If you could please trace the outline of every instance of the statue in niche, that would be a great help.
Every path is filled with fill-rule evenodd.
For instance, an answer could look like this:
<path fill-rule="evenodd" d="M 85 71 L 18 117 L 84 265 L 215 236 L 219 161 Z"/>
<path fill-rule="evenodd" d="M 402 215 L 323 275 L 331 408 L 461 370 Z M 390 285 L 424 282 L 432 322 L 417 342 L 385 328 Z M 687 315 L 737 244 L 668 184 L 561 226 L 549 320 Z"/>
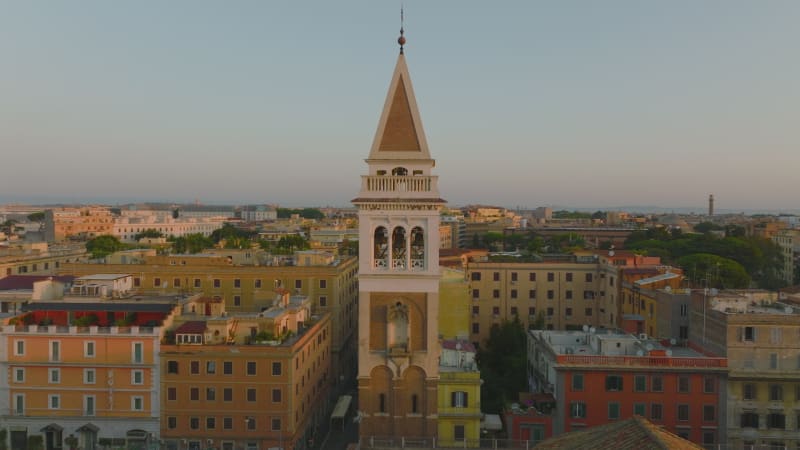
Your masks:
<path fill-rule="evenodd" d="M 408 306 L 397 300 L 395 304 L 389 307 L 387 321 L 388 327 L 387 334 L 389 351 L 408 351 L 409 327 Z"/>

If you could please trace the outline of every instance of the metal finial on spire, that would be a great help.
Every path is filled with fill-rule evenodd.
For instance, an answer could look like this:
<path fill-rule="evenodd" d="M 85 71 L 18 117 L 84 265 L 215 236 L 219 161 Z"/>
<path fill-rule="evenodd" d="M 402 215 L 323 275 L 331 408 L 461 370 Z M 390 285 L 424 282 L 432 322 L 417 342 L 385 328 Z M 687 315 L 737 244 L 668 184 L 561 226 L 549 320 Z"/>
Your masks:
<path fill-rule="evenodd" d="M 397 42 L 400 46 L 400 54 L 403 54 L 403 47 L 406 41 L 404 34 L 403 21 L 404 23 L 404 13 L 402 5 L 401 6 L 401 20 L 400 35 Z"/>

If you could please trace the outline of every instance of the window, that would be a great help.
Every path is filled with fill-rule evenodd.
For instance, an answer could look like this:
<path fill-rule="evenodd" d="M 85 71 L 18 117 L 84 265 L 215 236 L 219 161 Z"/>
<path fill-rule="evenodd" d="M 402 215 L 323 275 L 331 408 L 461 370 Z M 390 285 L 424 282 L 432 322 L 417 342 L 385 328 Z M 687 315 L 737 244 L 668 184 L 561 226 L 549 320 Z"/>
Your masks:
<path fill-rule="evenodd" d="M 742 428 L 759 428 L 759 415 L 752 411 L 748 411 L 742 413 L 740 420 L 740 424 Z"/>
<path fill-rule="evenodd" d="M 84 396 L 84 415 L 89 416 L 95 416 L 95 402 L 96 398 L 92 395 L 87 395 L 89 396 Z"/>
<path fill-rule="evenodd" d="M 378 397 L 379 401 L 379 412 L 381 413 L 385 413 L 386 411 L 386 398 L 385 394 L 381 393 Z"/>
<path fill-rule="evenodd" d="M 595 296 L 594 291 L 586 290 L 584 290 L 583 293 L 583 298 L 586 300 L 590 300 L 594 299 Z"/>
<path fill-rule="evenodd" d="M 302 289 L 302 280 L 301 280 L 297 279 L 299 280 L 295 280 L 295 289 Z"/>
<path fill-rule="evenodd" d="M 213 287 L 216 288 L 220 288 L 221 284 L 221 283 L 220 279 L 213 279 Z"/>
<path fill-rule="evenodd" d="M 477 316 L 479 313 L 479 306 L 473 306 L 472 309 L 472 314 Z"/>
<path fill-rule="evenodd" d="M 653 420 L 662 420 L 663 414 L 663 407 L 661 404 L 657 403 L 652 403 L 651 406 L 651 414 L 650 419 Z"/>
<path fill-rule="evenodd" d="M 493 281 L 500 281 L 500 273 L 498 272 L 493 272 Z"/>
<path fill-rule="evenodd" d="M 322 289 L 326 289 L 327 287 L 327 280 L 323 279 L 319 280 L 319 288 Z"/>
<path fill-rule="evenodd" d="M 223 374 L 226 375 L 232 375 L 233 373 L 233 365 L 232 361 L 224 361 L 223 364 Z"/>
<path fill-rule="evenodd" d="M 703 383 L 704 389 L 704 393 L 714 393 L 716 390 L 716 381 L 714 377 L 706 376 L 708 377 L 704 377 L 704 381 Z"/>
<path fill-rule="evenodd" d="M 518 315 L 518 308 L 515 306 L 514 306 L 510 308 L 510 312 L 512 316 L 514 316 Z"/>
<path fill-rule="evenodd" d="M 756 385 L 751 383 L 745 383 L 742 387 L 742 395 L 744 400 L 756 400 Z"/>
<path fill-rule="evenodd" d="M 181 282 L 180 278 L 174 278 L 173 281 L 173 287 L 175 287 L 177 288 L 181 286 Z"/>
<path fill-rule="evenodd" d="M 134 411 L 143 411 L 144 407 L 143 402 L 143 397 L 141 396 L 133 396 L 131 399 L 131 410 Z"/>
<path fill-rule="evenodd" d="M 216 399 L 216 391 L 214 387 L 207 387 L 206 390 L 206 401 L 215 401 Z"/>
<path fill-rule="evenodd" d="M 15 340 L 14 353 L 15 356 L 24 356 L 25 354 L 25 341 L 23 340 Z"/>
<path fill-rule="evenodd" d="M 247 401 L 250 402 L 255 402 L 256 400 L 256 389 L 254 388 L 248 388 L 246 392 Z"/>
<path fill-rule="evenodd" d="M 646 413 L 646 404 L 644 403 L 634 403 L 633 407 L 634 415 L 639 415 L 637 416 L 645 417 Z"/>
<path fill-rule="evenodd" d="M 257 363 L 254 361 L 247 361 L 246 368 L 246 374 L 250 376 L 253 376 L 257 374 Z M 277 363 L 273 363 L 273 373 L 274 371 L 274 364 L 276 364 Z"/>
<path fill-rule="evenodd" d="M 571 317 L 572 315 L 572 308 L 569 308 L 569 307 L 565 309 L 565 314 L 567 317 Z"/>
<path fill-rule="evenodd" d="M 88 358 L 92 358 L 95 357 L 95 342 L 93 341 L 85 341 L 84 344 L 84 356 Z"/>
<path fill-rule="evenodd" d="M 780 344 L 782 340 L 782 329 L 777 327 L 770 329 L 771 333 L 770 334 L 770 343 L 773 344 Z"/>
<path fill-rule="evenodd" d="M 586 273 L 585 276 L 585 282 L 592 282 L 593 280 L 593 274 L 591 273 Z"/>
<path fill-rule="evenodd" d="M 512 289 L 510 292 L 510 295 L 512 299 L 514 299 L 518 298 L 518 291 L 516 289 Z"/>
<path fill-rule="evenodd" d="M 88 369 L 83 369 L 83 376 L 84 384 L 95 384 L 96 382 L 96 374 L 95 369 L 90 369 L 86 368 Z"/>
<path fill-rule="evenodd" d="M 59 409 L 60 407 L 60 395 L 56 394 L 53 394 L 48 396 L 48 408 L 51 409 Z"/>
<path fill-rule="evenodd" d="M 60 361 L 60 341 L 50 341 L 50 361 L 56 362 Z"/>
<path fill-rule="evenodd" d="M 499 299 L 500 297 L 500 290 L 498 289 L 494 289 L 492 294 L 494 299 Z"/>
<path fill-rule="evenodd" d="M 454 440 L 456 440 L 460 441 L 465 439 L 465 426 L 463 425 L 454 425 L 453 432 Z"/>
<path fill-rule="evenodd" d="M 549 282 L 553 282 L 555 277 L 553 272 L 548 272 L 547 277 L 547 281 Z"/>
<path fill-rule="evenodd" d="M 480 327 L 479 323 L 475 322 L 473 322 L 472 325 L 472 333 L 475 334 L 479 334 L 480 332 Z"/>
<path fill-rule="evenodd" d="M 167 400 L 172 401 L 176 401 L 177 399 L 177 388 L 175 387 L 168 387 L 167 390 Z"/>
<path fill-rule="evenodd" d="M 529 307 L 529 308 L 528 312 L 529 316 L 534 317 L 536 314 L 536 308 L 534 307 Z"/>
<path fill-rule="evenodd" d="M 280 403 L 282 400 L 282 393 L 281 389 L 272 389 L 272 402 L 276 403 Z"/>
<path fill-rule="evenodd" d="M 256 430 L 256 419 L 253 417 L 248 417 L 247 420 L 247 430 L 251 431 Z M 256 449 L 258 448 L 256 447 L 255 447 Z"/>
<path fill-rule="evenodd" d="M 143 363 L 143 343 L 139 342 L 133 342 L 132 345 L 132 363 Z"/>
<path fill-rule="evenodd" d="M 637 392 L 646 392 L 647 389 L 646 384 L 646 376 L 644 375 L 636 375 L 634 379 L 634 391 Z"/>
<path fill-rule="evenodd" d="M 705 431 L 704 429 L 702 436 L 702 441 L 704 446 L 712 446 L 715 444 L 716 440 L 716 433 L 713 431 Z"/>
<path fill-rule="evenodd" d="M 536 299 L 536 291 L 535 289 L 531 289 L 530 291 L 529 289 L 529 299 Z"/>
<path fill-rule="evenodd" d="M 548 290 L 547 293 L 547 299 L 550 300 L 554 299 L 554 291 L 552 290 Z"/>
<path fill-rule="evenodd" d="M 169 360 L 168 362 L 167 360 L 167 373 L 170 374 L 177 374 L 179 373 L 178 366 L 178 361 L 173 360 Z"/>
<path fill-rule="evenodd" d="M 572 290 L 566 290 L 565 293 L 565 299 L 569 300 L 573 298 L 573 295 Z"/>
<path fill-rule="evenodd" d="M 608 405 L 608 418 L 613 420 L 614 419 L 618 419 L 620 416 L 620 404 L 617 402 L 609 402 Z"/>
<path fill-rule="evenodd" d="M 262 286 L 262 280 L 260 279 L 255 279 L 254 282 L 254 288 L 256 289 L 260 289 Z"/>
<path fill-rule="evenodd" d="M 514 282 L 518 281 L 518 276 L 517 272 L 511 272 L 511 281 Z"/>
<path fill-rule="evenodd" d="M 168 416 L 167 419 L 167 425 L 168 429 L 173 429 L 177 428 L 177 417 L 173 416 Z"/>
<path fill-rule="evenodd" d="M 573 273 L 569 272 L 567 272 L 566 275 L 566 282 L 572 282 L 573 280 Z"/>
<path fill-rule="evenodd" d="M 228 402 L 234 401 L 233 400 L 233 392 L 232 388 L 226 387 L 227 388 L 223 388 L 223 401 Z"/>
<path fill-rule="evenodd" d="M 534 282 L 536 281 L 536 273 L 532 272 L 530 273 L 529 274 L 529 281 Z"/>
<path fill-rule="evenodd" d="M 623 387 L 623 378 L 618 375 L 607 375 L 605 384 L 607 391 L 622 391 Z"/>
<path fill-rule="evenodd" d="M 233 280 L 234 288 L 241 288 L 241 280 L 237 278 Z"/>
<path fill-rule="evenodd" d="M 199 401 L 199 388 L 195 387 L 191 387 L 193 388 L 190 388 L 190 400 L 195 401 Z"/>
<path fill-rule="evenodd" d="M 547 310 L 547 316 L 553 316 L 554 314 L 554 308 L 550 307 L 548 307 Z"/>
<path fill-rule="evenodd" d="M 678 379 L 678 392 L 683 393 L 688 393 L 689 391 L 690 380 L 688 376 L 679 376 Z"/>
<path fill-rule="evenodd" d="M 593 312 L 593 309 L 591 308 L 585 308 L 585 315 L 588 316 L 592 316 Z"/>
<path fill-rule="evenodd" d="M 456 391 L 451 393 L 451 407 L 457 407 L 464 408 L 468 407 L 468 393 L 463 391 Z"/>
<path fill-rule="evenodd" d="M 771 384 L 769 388 L 770 401 L 782 401 L 783 399 L 783 390 L 781 385 L 775 384 Z"/>
<path fill-rule="evenodd" d="M 767 428 L 772 429 L 785 429 L 785 414 L 781 413 L 774 412 L 767 415 Z"/>
<path fill-rule="evenodd" d="M 492 313 L 494 316 L 498 316 L 500 313 L 500 308 L 495 306 L 495 307 L 492 308 Z"/>
<path fill-rule="evenodd" d="M 472 272 L 471 275 L 471 280 L 474 281 L 480 281 L 481 279 L 481 272 Z"/>
<path fill-rule="evenodd" d="M 751 326 L 746 326 L 748 327 L 744 327 L 743 333 L 742 338 L 743 336 L 743 341 L 750 342 L 754 342 L 755 340 L 756 333 L 755 331 L 755 327 Z"/>
<path fill-rule="evenodd" d="M 688 304 L 681 304 L 680 307 L 680 316 L 683 317 L 689 316 L 688 315 Z"/>
<path fill-rule="evenodd" d="M 777 353 L 771 353 L 770 356 L 770 369 L 778 369 L 778 357 Z"/>
<path fill-rule="evenodd" d="M 575 373 L 572 376 L 572 390 L 575 391 L 582 391 L 584 388 L 584 378 L 583 374 L 579 374 Z"/>
<path fill-rule="evenodd" d="M 199 278 L 195 278 L 194 281 L 194 288 L 201 288 L 201 280 Z"/>
<path fill-rule="evenodd" d="M 133 286 L 136 287 L 140 287 L 141 285 L 141 279 L 138 277 L 134 277 L 133 280 Z"/>
<path fill-rule="evenodd" d="M 24 383 L 25 381 L 25 369 L 23 368 L 14 368 L 13 372 L 14 374 L 14 382 L 19 383 Z"/>
<path fill-rule="evenodd" d="M 418 402 L 418 396 L 417 394 L 413 394 L 411 398 L 411 412 L 417 414 L 415 413 L 419 413 Z"/>
<path fill-rule="evenodd" d="M 271 427 L 272 431 L 280 431 L 281 429 L 281 419 L 279 418 L 272 418 L 271 423 Z"/>
<path fill-rule="evenodd" d="M 319 296 L 319 306 L 325 308 L 323 307 L 327 307 L 327 296 Z"/>
<path fill-rule="evenodd" d="M 233 418 L 231 417 L 224 417 L 223 420 L 223 429 L 228 430 L 232 430 L 233 428 Z"/>
<path fill-rule="evenodd" d="M 677 408 L 677 419 L 680 421 L 688 421 L 689 419 L 689 405 L 684 404 L 680 404 Z"/>
<path fill-rule="evenodd" d="M 216 361 L 207 361 L 206 364 L 206 373 L 210 375 L 216 374 Z"/>
<path fill-rule="evenodd" d="M 234 294 L 233 299 L 234 306 L 241 306 L 241 296 L 239 295 L 235 295 Z"/>
<path fill-rule="evenodd" d="M 200 372 L 200 362 L 196 360 L 190 362 L 190 373 L 193 374 L 199 374 Z"/>
<path fill-rule="evenodd" d="M 161 279 L 157 277 L 158 278 L 154 278 L 153 283 L 153 287 L 156 288 L 160 288 L 161 286 Z"/>
<path fill-rule="evenodd" d="M 131 373 L 131 384 L 136 385 L 140 385 L 144 384 L 144 374 L 142 370 L 133 370 Z"/>
<path fill-rule="evenodd" d="M 278 376 L 282 374 L 282 367 L 281 362 L 273 362 L 272 365 L 272 375 L 274 376 Z"/>
<path fill-rule="evenodd" d="M 49 383 L 55 384 L 60 383 L 60 369 L 58 368 L 50 368 L 49 370 L 49 374 L 48 379 Z"/>
<path fill-rule="evenodd" d="M 25 411 L 25 394 L 14 394 L 14 415 L 24 415 Z"/>
<path fill-rule="evenodd" d="M 586 418 L 587 410 L 585 402 L 570 402 L 570 418 Z"/>
<path fill-rule="evenodd" d="M 688 339 L 688 326 L 679 326 L 679 338 L 682 339 Z"/>
<path fill-rule="evenodd" d="M 197 417 L 191 417 L 190 420 L 190 429 L 195 430 L 199 429 L 200 427 L 200 419 Z"/>
<path fill-rule="evenodd" d="M 473 299 L 477 299 L 481 296 L 480 295 L 479 289 L 473 289 L 472 292 L 472 297 Z"/>
<path fill-rule="evenodd" d="M 712 422 L 716 421 L 716 407 L 713 405 L 704 405 L 703 408 L 703 420 L 705 421 Z"/>

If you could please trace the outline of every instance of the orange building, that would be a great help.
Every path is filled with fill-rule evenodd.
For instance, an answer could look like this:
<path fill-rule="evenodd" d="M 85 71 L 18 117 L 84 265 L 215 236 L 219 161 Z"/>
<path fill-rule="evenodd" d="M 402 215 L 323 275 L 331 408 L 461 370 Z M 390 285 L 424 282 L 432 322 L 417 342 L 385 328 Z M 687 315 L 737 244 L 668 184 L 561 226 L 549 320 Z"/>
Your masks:
<path fill-rule="evenodd" d="M 583 332 L 529 331 L 529 371 L 533 391 L 552 394 L 556 401 L 553 431 L 555 435 L 626 419 L 635 415 L 644 417 L 678 435 L 699 444 L 712 445 L 726 442 L 726 408 L 727 358 L 708 357 L 687 347 L 668 347 L 657 341 L 641 339 L 633 335 L 614 332 L 588 330 Z"/>
<path fill-rule="evenodd" d="M 75 439 L 80 448 L 90 450 L 106 445 L 125 445 L 129 448 L 142 448 L 158 438 L 160 415 L 158 393 L 158 353 L 162 325 L 170 320 L 174 305 L 174 298 L 158 301 L 153 299 L 105 300 L 94 298 L 63 299 L 50 302 L 35 302 L 22 306 L 23 313 L 5 322 L 0 333 L 0 371 L 4 379 L 2 384 L 3 422 L 9 433 L 11 448 L 24 450 L 29 436 L 40 435 L 47 450 L 53 450 L 68 446 L 63 443 Z"/>
<path fill-rule="evenodd" d="M 83 207 L 81 208 L 58 208 L 45 210 L 45 238 L 47 242 L 57 242 L 72 238 L 89 239 L 100 235 L 113 234 L 114 217 L 108 208 L 100 207 Z"/>
<path fill-rule="evenodd" d="M 260 313 L 224 313 L 222 302 L 211 299 L 198 299 L 183 305 L 183 314 L 177 317 L 173 326 L 165 335 L 165 341 L 161 347 L 161 436 L 167 450 L 191 449 L 254 450 L 271 448 L 304 449 L 309 440 L 314 438 L 317 425 L 327 418 L 325 414 L 332 381 L 332 329 L 330 315 L 312 316 L 310 312 L 311 301 L 305 296 L 291 296 L 283 291 L 272 307 Z"/>

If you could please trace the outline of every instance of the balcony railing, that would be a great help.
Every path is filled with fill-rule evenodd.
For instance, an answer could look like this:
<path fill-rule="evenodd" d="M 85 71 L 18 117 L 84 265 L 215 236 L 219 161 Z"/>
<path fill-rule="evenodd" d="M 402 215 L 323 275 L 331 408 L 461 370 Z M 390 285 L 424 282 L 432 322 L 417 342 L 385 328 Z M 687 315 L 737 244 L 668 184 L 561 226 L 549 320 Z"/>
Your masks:
<path fill-rule="evenodd" d="M 2 327 L 2 331 L 7 334 L 12 333 L 47 334 L 87 334 L 94 335 L 98 334 L 115 335 L 125 334 L 126 335 L 158 335 L 157 327 L 147 326 L 127 326 L 99 327 L 95 326 L 85 327 L 58 325 L 9 325 Z"/>
<path fill-rule="evenodd" d="M 654 366 L 665 367 L 715 368 L 723 368 L 727 367 L 727 358 L 697 357 L 699 358 L 687 357 L 649 356 L 635 357 L 637 356 L 612 356 L 590 355 L 558 355 L 556 362 L 560 365 L 579 365 L 583 366 L 590 365 L 627 366 L 643 366 L 650 367 Z"/>
<path fill-rule="evenodd" d="M 362 176 L 362 191 L 369 192 L 395 193 L 416 192 L 437 192 L 437 176 Z"/>

